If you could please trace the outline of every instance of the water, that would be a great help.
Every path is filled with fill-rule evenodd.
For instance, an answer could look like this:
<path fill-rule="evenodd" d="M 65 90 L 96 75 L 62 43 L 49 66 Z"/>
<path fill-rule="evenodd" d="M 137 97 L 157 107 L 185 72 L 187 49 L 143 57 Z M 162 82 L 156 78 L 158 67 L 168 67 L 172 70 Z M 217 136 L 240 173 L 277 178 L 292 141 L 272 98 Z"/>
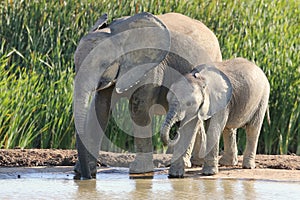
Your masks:
<path fill-rule="evenodd" d="M 71 171 L 55 172 L 45 172 L 28 171 L 20 173 L 0 173 L 0 199 L 56 199 L 60 198 L 67 199 L 159 199 L 238 199 L 240 200 L 245 199 L 273 199 L 300 199 L 300 182 L 257 181 L 251 180 L 205 179 L 196 178 L 174 179 L 168 179 L 166 174 L 156 172 L 152 179 L 133 179 L 129 177 L 128 169 L 124 168 L 114 168 L 116 169 L 98 172 L 96 180 L 78 181 L 73 179 L 73 175 Z"/>

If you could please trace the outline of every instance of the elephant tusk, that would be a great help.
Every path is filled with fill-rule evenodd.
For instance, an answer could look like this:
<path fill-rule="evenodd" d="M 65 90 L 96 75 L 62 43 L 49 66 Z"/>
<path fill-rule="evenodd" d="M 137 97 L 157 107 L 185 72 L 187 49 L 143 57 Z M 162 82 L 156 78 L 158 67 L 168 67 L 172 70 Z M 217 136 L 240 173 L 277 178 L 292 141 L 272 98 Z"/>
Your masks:
<path fill-rule="evenodd" d="M 95 90 L 96 92 L 102 90 L 103 90 L 113 85 L 113 83 L 114 85 L 116 81 L 114 80 L 109 82 L 103 86 L 99 87 Z"/>

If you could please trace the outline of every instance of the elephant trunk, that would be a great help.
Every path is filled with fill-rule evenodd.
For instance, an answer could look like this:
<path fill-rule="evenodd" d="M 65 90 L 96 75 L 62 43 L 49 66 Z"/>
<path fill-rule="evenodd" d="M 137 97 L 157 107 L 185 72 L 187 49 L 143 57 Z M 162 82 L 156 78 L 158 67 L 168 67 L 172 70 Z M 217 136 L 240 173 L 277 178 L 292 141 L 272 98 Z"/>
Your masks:
<path fill-rule="evenodd" d="M 174 124 L 179 121 L 178 117 L 178 113 L 176 107 L 178 106 L 174 105 L 170 108 L 170 109 L 162 126 L 160 132 L 161 138 L 164 145 L 169 145 L 167 146 L 172 147 L 176 145 L 176 143 L 179 141 L 180 135 L 178 131 L 176 138 L 172 139 L 171 140 L 169 135 L 171 129 Z"/>

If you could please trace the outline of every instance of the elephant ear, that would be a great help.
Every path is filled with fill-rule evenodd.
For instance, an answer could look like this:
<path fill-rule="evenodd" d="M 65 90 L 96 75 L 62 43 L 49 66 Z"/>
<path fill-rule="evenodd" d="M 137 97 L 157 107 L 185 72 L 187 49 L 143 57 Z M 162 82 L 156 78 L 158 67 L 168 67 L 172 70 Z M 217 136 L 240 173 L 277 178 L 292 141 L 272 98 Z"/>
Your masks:
<path fill-rule="evenodd" d="M 202 105 L 199 109 L 198 116 L 201 119 L 205 120 L 211 118 L 213 115 L 222 110 L 226 107 L 230 100 L 232 95 L 232 86 L 230 81 L 228 77 L 221 71 L 215 67 L 205 64 L 196 67 L 192 72 L 196 78 L 200 78 L 205 81 L 205 86 L 202 87 L 203 91 L 204 100 Z"/>
<path fill-rule="evenodd" d="M 77 47 L 74 55 L 75 71 L 77 73 L 82 63 L 91 51 L 98 45 L 103 41 L 108 38 L 110 34 L 107 32 L 110 32 L 109 29 L 104 29 L 107 25 L 107 14 L 104 14 L 99 18 L 95 24 L 90 30 L 88 34 L 82 37 Z"/>
<path fill-rule="evenodd" d="M 128 18 L 121 23 L 111 28 L 112 34 L 116 34 L 120 35 L 120 31 L 123 40 L 122 47 L 124 52 L 120 60 L 120 68 L 116 84 L 116 90 L 119 94 L 127 90 L 139 82 L 144 75 L 152 69 L 160 64 L 165 58 L 168 53 L 169 53 L 171 44 L 170 34 L 166 26 L 157 18 L 153 15 L 149 13 L 140 13 Z"/>
<path fill-rule="evenodd" d="M 117 81 L 117 88 L 119 92 L 123 92 L 134 84 L 150 70 L 158 65 L 166 56 L 170 47 L 170 38 L 169 33 L 165 25 L 153 15 L 148 13 L 140 13 L 134 16 L 123 19 L 117 20 L 107 27 L 103 29 L 88 33 L 88 35 L 82 38 L 75 53 L 75 61 L 76 75 L 74 85 L 73 107 L 75 126 L 77 131 L 84 143 L 88 141 L 83 135 L 88 127 L 87 120 L 88 111 L 91 105 L 90 101 L 93 97 L 93 93 L 98 89 L 102 89 L 108 87 L 113 82 Z M 95 26 L 101 28 L 106 21 L 105 16 Z M 128 71 L 136 73 L 132 77 Z M 101 129 L 100 126 L 96 129 Z"/>

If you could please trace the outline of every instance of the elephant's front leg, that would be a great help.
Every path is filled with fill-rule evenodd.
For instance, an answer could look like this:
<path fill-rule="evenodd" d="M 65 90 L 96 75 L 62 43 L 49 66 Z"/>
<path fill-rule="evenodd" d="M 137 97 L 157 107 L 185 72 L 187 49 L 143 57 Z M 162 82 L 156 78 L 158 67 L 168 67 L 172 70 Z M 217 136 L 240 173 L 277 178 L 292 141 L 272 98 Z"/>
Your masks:
<path fill-rule="evenodd" d="M 192 165 L 195 166 L 202 166 L 204 163 L 204 159 L 206 151 L 206 135 L 203 121 L 201 120 L 200 119 L 198 123 L 199 129 L 197 132 L 196 136 L 192 153 L 191 162 Z"/>
<path fill-rule="evenodd" d="M 187 157 L 190 158 L 191 149 L 193 149 L 193 145 L 191 148 L 191 145 L 195 143 L 196 134 L 199 129 L 198 122 L 198 118 L 195 118 L 182 127 L 180 127 L 178 131 L 179 131 L 180 137 L 178 143 L 174 146 L 174 150 L 173 155 L 171 161 L 171 165 L 169 171 L 169 177 L 172 178 L 183 178 L 185 173 L 186 159 Z"/>
<path fill-rule="evenodd" d="M 219 143 L 219 135 L 221 135 L 216 133 L 214 136 L 213 134 L 209 135 L 210 134 L 208 131 L 207 135 L 206 154 L 205 158 L 204 159 L 204 164 L 202 170 L 202 174 L 205 175 L 213 175 L 217 173 L 218 173 L 218 161 Z"/>
<path fill-rule="evenodd" d="M 150 172 L 154 171 L 153 158 L 152 136 L 152 129 L 150 125 L 143 127 L 136 124 L 133 125 L 134 133 L 134 142 L 136 154 L 134 161 L 130 164 L 129 168 L 129 172 L 133 174 L 138 173 L 143 173 Z"/>
<path fill-rule="evenodd" d="M 206 133 L 207 137 L 206 150 L 206 155 L 204 159 L 204 165 L 202 170 L 202 174 L 205 175 L 213 175 L 217 173 L 218 173 L 218 164 L 219 146 L 219 142 L 221 133 L 224 128 L 227 117 L 226 118 L 224 112 L 222 112 L 217 114 L 207 121 L 207 129 Z"/>
<path fill-rule="evenodd" d="M 133 120 L 134 142 L 136 154 L 135 159 L 130 165 L 129 168 L 129 173 L 143 173 L 150 172 L 154 171 L 153 158 L 152 136 L 151 117 L 149 111 L 152 99 L 149 95 L 149 91 L 142 87 L 135 92 L 130 99 L 129 105 L 131 116 Z"/>

